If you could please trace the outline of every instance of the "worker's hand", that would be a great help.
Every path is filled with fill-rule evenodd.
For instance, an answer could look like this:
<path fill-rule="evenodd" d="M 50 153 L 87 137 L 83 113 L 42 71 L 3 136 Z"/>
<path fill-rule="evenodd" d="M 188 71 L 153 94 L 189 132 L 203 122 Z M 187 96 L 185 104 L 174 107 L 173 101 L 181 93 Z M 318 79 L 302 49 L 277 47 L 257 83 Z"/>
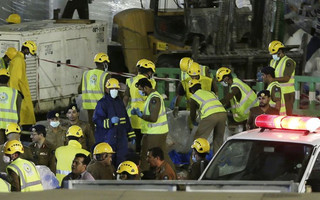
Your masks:
<path fill-rule="evenodd" d="M 173 115 L 176 119 L 178 116 L 179 112 L 179 108 L 177 105 L 173 110 Z"/>
<path fill-rule="evenodd" d="M 195 121 L 191 123 L 195 126 L 198 126 L 200 124 L 196 121 Z"/>
<path fill-rule="evenodd" d="M 130 141 L 131 145 L 134 145 L 136 142 L 136 138 L 134 136 L 133 138 L 129 138 L 129 143 Z"/>
<path fill-rule="evenodd" d="M 115 116 L 111 118 L 111 122 L 114 124 L 119 122 L 120 121 L 119 117 Z"/>
<path fill-rule="evenodd" d="M 131 115 L 137 115 L 136 110 L 138 109 L 136 108 L 132 108 L 131 113 Z"/>

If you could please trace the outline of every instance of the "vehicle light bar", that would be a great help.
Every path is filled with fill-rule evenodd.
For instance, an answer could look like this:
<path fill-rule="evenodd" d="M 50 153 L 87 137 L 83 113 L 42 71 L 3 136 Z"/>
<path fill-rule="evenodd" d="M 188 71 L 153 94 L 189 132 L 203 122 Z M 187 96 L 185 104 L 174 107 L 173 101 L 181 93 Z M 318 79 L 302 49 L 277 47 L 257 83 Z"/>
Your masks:
<path fill-rule="evenodd" d="M 255 122 L 256 126 L 262 128 L 281 129 L 300 130 L 314 132 L 316 129 L 320 127 L 320 119 L 315 117 L 305 117 L 291 116 L 287 116 L 271 115 L 263 114 L 256 117 Z"/>

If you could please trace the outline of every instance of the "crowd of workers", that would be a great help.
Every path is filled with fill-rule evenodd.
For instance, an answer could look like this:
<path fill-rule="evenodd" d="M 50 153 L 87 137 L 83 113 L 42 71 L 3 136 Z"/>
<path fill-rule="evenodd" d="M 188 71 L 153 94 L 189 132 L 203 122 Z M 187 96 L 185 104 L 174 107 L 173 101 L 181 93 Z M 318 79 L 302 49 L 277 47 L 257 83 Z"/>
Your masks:
<path fill-rule="evenodd" d="M 67 180 L 106 180 L 119 179 L 138 180 L 142 179 L 171 180 L 177 179 L 175 167 L 168 154 L 166 140 L 169 130 L 166 110 L 163 98 L 156 90 L 156 81 L 153 77 L 156 71 L 156 66 L 152 61 L 145 59 L 137 61 L 138 75 L 127 79 L 125 93 L 119 92 L 120 86 L 119 81 L 108 73 L 109 58 L 106 53 L 99 53 L 93 58 L 97 68 L 84 72 L 79 90 L 82 95 L 82 105 L 71 104 L 66 111 L 67 122 L 62 122 L 58 111 L 49 111 L 47 117 L 48 125 L 44 126 L 36 122 L 27 79 L 25 57 L 36 55 L 37 45 L 32 41 L 25 41 L 22 46 L 20 52 L 10 46 L 2 59 L 0 73 L 0 151 L 0 171 L 2 172 L 0 182 L 1 190 L 22 191 L 38 191 L 43 189 L 39 173 L 34 165 L 45 165 L 54 173 L 61 187 L 67 187 Z M 255 117 L 264 113 L 269 114 L 292 115 L 294 86 L 295 62 L 285 55 L 285 46 L 279 41 L 272 41 L 269 46 L 269 51 L 272 58 L 269 65 L 260 70 L 267 90 L 259 91 L 258 95 L 245 83 L 234 76 L 231 69 L 227 67 L 222 67 L 217 70 L 215 78 L 208 77 L 206 67 L 202 66 L 190 58 L 182 58 L 180 62 L 181 74 L 173 115 L 178 116 L 181 98 L 185 96 L 187 100 L 187 109 L 191 112 L 186 125 L 191 129 L 197 128 L 192 146 L 191 163 L 187 179 L 198 179 L 201 173 L 208 163 L 206 156 L 210 151 L 210 142 L 214 153 L 218 151 L 223 142 L 227 118 L 227 108 L 231 111 L 233 120 L 247 129 L 255 128 L 254 121 Z M 20 142 L 21 130 L 20 125 L 32 124 L 31 131 L 32 144 L 25 146 Z M 79 107 L 88 111 L 89 122 L 80 121 L 79 116 Z M 217 96 L 218 89 L 217 81 L 227 88 L 223 98 Z M 213 132 L 213 141 L 206 140 Z"/>

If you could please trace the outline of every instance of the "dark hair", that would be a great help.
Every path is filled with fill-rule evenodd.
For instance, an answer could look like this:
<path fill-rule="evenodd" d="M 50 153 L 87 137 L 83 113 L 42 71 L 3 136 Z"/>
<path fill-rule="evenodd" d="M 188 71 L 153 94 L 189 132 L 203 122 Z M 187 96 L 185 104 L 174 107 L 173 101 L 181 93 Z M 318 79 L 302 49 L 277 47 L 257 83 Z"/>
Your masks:
<path fill-rule="evenodd" d="M 79 141 L 80 137 L 72 136 L 67 136 L 67 139 L 70 140 L 74 140 Z"/>
<path fill-rule="evenodd" d="M 156 158 L 157 157 L 159 157 L 161 161 L 164 160 L 164 155 L 163 150 L 159 147 L 152 147 L 154 148 L 150 148 L 148 151 L 152 153 L 152 156 Z"/>
<path fill-rule="evenodd" d="M 260 91 L 257 95 L 257 97 L 266 96 L 270 97 L 271 95 L 270 96 L 270 91 L 268 90 L 264 90 Z"/>
<path fill-rule="evenodd" d="M 91 160 L 89 156 L 86 156 L 86 155 L 82 153 L 79 153 L 75 155 L 75 158 L 83 158 L 84 159 L 83 162 L 84 165 L 88 165 L 89 164 Z"/>
<path fill-rule="evenodd" d="M 267 67 L 263 67 L 261 70 L 261 74 L 262 73 L 266 75 L 271 75 L 272 78 L 275 78 L 275 69 L 269 66 L 265 66 Z"/>
<path fill-rule="evenodd" d="M 70 109 L 72 110 L 76 110 L 78 113 L 80 111 L 78 107 L 77 108 L 77 104 L 72 104 L 68 106 L 66 110 L 66 112 L 67 114 Z"/>
<path fill-rule="evenodd" d="M 139 67 L 138 72 L 141 74 L 147 74 L 148 72 L 152 72 L 153 74 L 153 70 L 150 68 Z"/>
<path fill-rule="evenodd" d="M 5 75 L 1 75 L 0 78 L 0 84 L 7 84 L 9 80 L 9 77 Z"/>
<path fill-rule="evenodd" d="M 33 125 L 30 129 L 30 131 L 36 132 L 38 135 L 41 134 L 43 134 L 44 137 L 46 137 L 46 127 L 40 124 L 36 124 L 38 125 Z"/>
<path fill-rule="evenodd" d="M 233 78 L 232 73 L 230 73 L 228 74 L 223 76 L 222 79 L 222 80 L 226 77 L 228 77 L 232 79 Z"/>
<path fill-rule="evenodd" d="M 200 153 L 195 150 L 195 152 L 200 158 L 205 159 L 208 154 L 209 153 Z"/>
<path fill-rule="evenodd" d="M 135 85 L 137 89 L 139 86 L 140 86 L 144 88 L 145 87 L 153 88 L 152 87 L 152 85 L 150 81 L 146 78 L 144 78 L 140 79 Z"/>

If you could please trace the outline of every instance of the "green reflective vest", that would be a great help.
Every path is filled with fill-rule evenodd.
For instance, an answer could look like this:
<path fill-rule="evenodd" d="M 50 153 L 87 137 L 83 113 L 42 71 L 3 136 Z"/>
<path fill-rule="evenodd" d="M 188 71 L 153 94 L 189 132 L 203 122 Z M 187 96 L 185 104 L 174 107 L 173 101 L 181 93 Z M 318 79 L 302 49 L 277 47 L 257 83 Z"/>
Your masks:
<path fill-rule="evenodd" d="M 97 103 L 103 96 L 105 92 L 105 85 L 104 87 L 105 80 L 108 74 L 107 72 L 97 69 L 92 69 L 94 70 L 90 70 L 83 73 L 82 84 L 82 105 L 84 109 L 88 109 L 92 110 L 95 109 Z"/>
<path fill-rule="evenodd" d="M 241 98 L 239 102 L 235 96 L 230 100 L 231 106 L 231 110 L 233 114 L 233 117 L 236 122 L 241 122 L 248 119 L 249 115 L 249 111 L 251 107 L 258 106 L 258 100 L 256 95 L 254 91 L 246 84 L 239 79 L 237 78 L 233 78 L 233 82 L 230 88 L 236 87 L 240 90 L 241 94 Z"/>
<path fill-rule="evenodd" d="M 27 160 L 19 158 L 18 158 L 12 162 L 8 165 L 6 170 L 8 174 L 8 169 L 10 169 L 16 173 L 20 178 L 21 192 L 41 191 L 43 190 L 43 186 L 42 185 L 40 176 L 38 171 L 33 163 Z"/>
<path fill-rule="evenodd" d="M 202 90 L 211 91 L 212 83 L 213 79 L 208 77 L 202 76 L 201 75 L 199 81 L 201 85 L 201 88 Z M 188 84 L 191 79 L 191 77 L 190 77 L 182 81 L 181 82 L 181 83 L 185 91 L 186 95 L 185 95 L 187 100 L 189 100 L 191 98 L 192 94 L 192 92 L 191 94 L 189 90 L 189 86 Z"/>
<path fill-rule="evenodd" d="M 201 119 L 203 119 L 215 113 L 226 112 L 225 108 L 223 106 L 216 95 L 212 92 L 199 89 L 191 96 L 191 99 L 195 100 L 199 105 L 199 109 L 201 113 Z"/>
<path fill-rule="evenodd" d="M 60 185 L 64 177 L 70 173 L 71 173 L 72 169 L 71 170 L 72 163 L 76 154 L 78 153 L 82 153 L 86 155 L 87 156 L 91 153 L 86 150 L 84 150 L 79 142 L 75 140 L 70 140 L 67 146 L 62 146 L 56 149 L 55 153 L 56 161 L 57 159 L 56 170 L 56 176 L 58 180 Z"/>
<path fill-rule="evenodd" d="M 11 190 L 11 185 L 6 181 L 1 178 L 0 179 L 0 192 L 10 192 Z"/>
<path fill-rule="evenodd" d="M 144 105 L 144 110 L 143 114 L 146 115 L 150 115 L 149 106 L 149 105 L 151 98 L 156 97 L 160 98 L 161 106 L 158 114 L 158 118 L 156 122 L 150 122 L 143 120 L 142 119 L 141 128 L 141 133 L 144 134 L 163 134 L 168 133 L 169 130 L 168 125 L 167 117 L 164 102 L 162 96 L 156 91 L 155 91 L 148 95 Z"/>
<path fill-rule="evenodd" d="M 0 89 L 0 129 L 6 129 L 7 124 L 10 123 L 18 123 L 18 116 L 16 103 L 17 101 L 18 91 L 15 89 L 9 87 L 3 86 L 1 86 Z"/>
<path fill-rule="evenodd" d="M 268 85 L 267 90 L 269 90 L 271 95 L 274 86 L 276 86 L 280 88 L 281 89 L 280 94 L 281 92 L 281 105 L 279 113 L 281 115 L 286 115 L 286 111 L 285 102 L 284 95 L 282 91 L 281 87 L 278 81 L 273 81 L 275 82 L 272 82 Z M 271 98 L 269 102 L 270 106 L 275 107 L 276 104 Z"/>
<path fill-rule="evenodd" d="M 138 108 L 141 110 L 143 110 L 145 101 L 147 98 L 146 96 L 141 96 L 137 87 L 135 86 L 138 81 L 143 78 L 147 78 L 147 77 L 141 74 L 138 74 L 137 76 L 129 78 L 126 80 L 126 84 L 129 88 L 130 96 L 131 100 L 130 101 L 130 105 L 129 109 L 127 109 L 128 116 L 130 117 L 131 121 L 131 125 L 133 129 L 141 129 L 141 121 L 142 119 L 136 115 L 131 115 L 131 108 Z M 156 85 L 156 81 L 153 79 L 149 79 L 152 85 L 152 88 L 155 89 Z"/>
<path fill-rule="evenodd" d="M 272 59 L 270 62 L 270 66 L 274 68 L 275 70 L 275 77 L 277 78 L 282 76 L 283 78 L 286 65 L 287 60 L 291 59 L 292 60 L 294 64 L 294 69 L 296 65 L 296 64 L 292 59 L 286 56 L 285 56 L 281 58 L 278 64 L 277 63 L 276 61 Z M 295 70 L 294 70 L 288 82 L 284 83 L 280 83 L 281 89 L 281 91 L 285 94 L 295 92 L 294 83 Z"/>

